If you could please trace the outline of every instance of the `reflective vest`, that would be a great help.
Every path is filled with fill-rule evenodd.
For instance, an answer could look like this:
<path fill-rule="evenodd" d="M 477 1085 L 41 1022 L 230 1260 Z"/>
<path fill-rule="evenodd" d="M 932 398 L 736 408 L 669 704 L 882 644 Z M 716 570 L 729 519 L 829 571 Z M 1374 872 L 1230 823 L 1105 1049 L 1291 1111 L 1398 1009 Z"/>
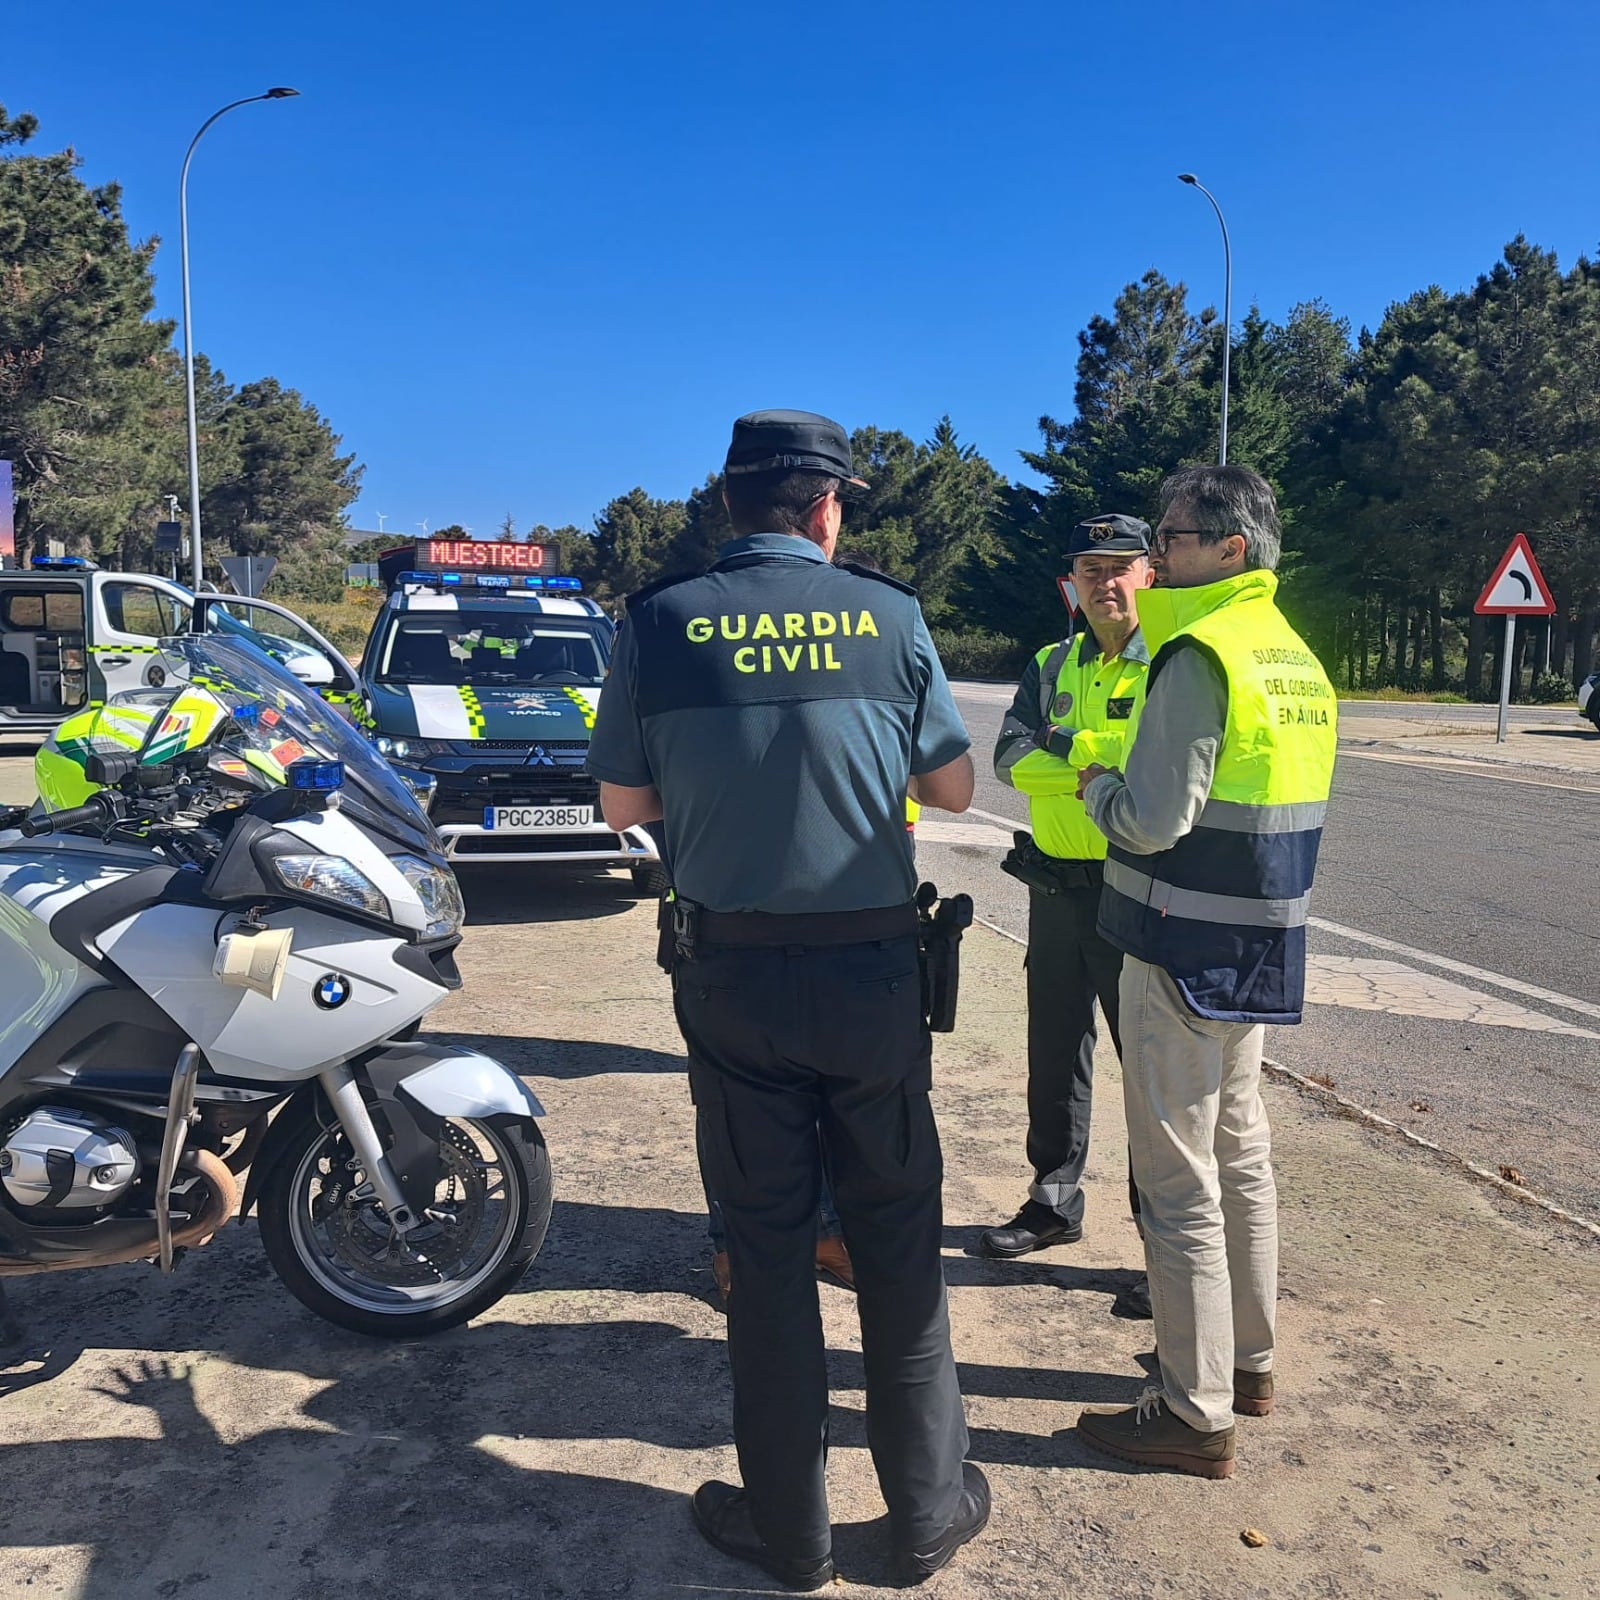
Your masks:
<path fill-rule="evenodd" d="M 1090 763 L 1120 768 L 1133 712 L 1148 673 L 1149 657 L 1141 633 L 1136 630 L 1119 656 L 1106 660 L 1092 631 L 1086 628 L 1080 636 L 1040 650 L 1027 671 L 1003 723 L 993 760 L 996 777 L 1028 796 L 1031 829 L 1040 851 L 1057 859 L 1080 861 L 1105 859 L 1107 842 L 1090 818 L 1076 792 L 1079 772 Z M 1062 739 L 1046 750 L 1044 743 L 1053 730 L 1070 738 L 1069 755 L 1056 754 Z"/>
<path fill-rule="evenodd" d="M 1155 656 L 1135 715 L 1131 747 L 1147 694 L 1176 649 L 1199 648 L 1215 663 L 1227 685 L 1227 715 L 1208 798 L 1192 831 L 1164 852 L 1141 856 L 1111 845 L 1099 918 L 1102 935 L 1125 952 L 1167 971 L 1197 1015 L 1225 1021 L 1299 1023 L 1304 1000 L 1305 924 L 1336 752 L 1337 707 L 1334 691 L 1320 663 L 1275 605 L 1276 575 L 1253 570 L 1219 583 L 1190 589 L 1146 590 L 1140 597 L 1141 624 Z"/>

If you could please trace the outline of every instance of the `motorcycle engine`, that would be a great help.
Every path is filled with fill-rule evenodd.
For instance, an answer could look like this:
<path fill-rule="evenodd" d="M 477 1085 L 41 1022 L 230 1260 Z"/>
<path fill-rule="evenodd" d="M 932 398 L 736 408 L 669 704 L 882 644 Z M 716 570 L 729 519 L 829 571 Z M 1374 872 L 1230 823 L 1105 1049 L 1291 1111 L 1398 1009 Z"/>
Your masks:
<path fill-rule="evenodd" d="M 29 1113 L 0 1143 L 0 1185 L 15 1204 L 32 1208 L 65 1210 L 105 1206 L 120 1197 L 137 1178 L 140 1162 L 133 1136 L 125 1130 L 78 1110 L 42 1106 Z"/>

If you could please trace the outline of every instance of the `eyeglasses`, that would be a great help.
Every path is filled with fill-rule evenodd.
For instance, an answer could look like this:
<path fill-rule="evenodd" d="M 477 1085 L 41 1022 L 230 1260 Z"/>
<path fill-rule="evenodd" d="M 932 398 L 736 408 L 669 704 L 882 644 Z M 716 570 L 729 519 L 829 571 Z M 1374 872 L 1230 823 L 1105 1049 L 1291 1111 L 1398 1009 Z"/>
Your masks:
<path fill-rule="evenodd" d="M 1151 544 L 1153 553 L 1164 556 L 1168 553 L 1172 539 L 1181 537 L 1193 536 L 1207 542 L 1218 542 L 1228 535 L 1211 530 L 1189 529 L 1168 529 L 1159 527 L 1152 533 Z"/>

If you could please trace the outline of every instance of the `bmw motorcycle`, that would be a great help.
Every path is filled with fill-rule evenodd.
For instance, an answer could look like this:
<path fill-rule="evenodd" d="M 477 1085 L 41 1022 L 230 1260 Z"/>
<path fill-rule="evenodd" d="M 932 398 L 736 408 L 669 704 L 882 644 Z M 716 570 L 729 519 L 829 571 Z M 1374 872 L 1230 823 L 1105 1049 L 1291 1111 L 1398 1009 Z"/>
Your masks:
<path fill-rule="evenodd" d="M 233 1216 L 257 1215 L 263 1248 L 284 1286 L 315 1313 L 352 1330 L 389 1337 L 431 1333 L 475 1317 L 511 1290 L 543 1243 L 553 1192 L 538 1100 L 510 1070 L 487 1056 L 416 1041 L 420 1019 L 461 982 L 454 960 L 463 907 L 438 837 L 407 788 L 364 738 L 249 643 L 204 634 L 164 644 L 142 688 L 65 721 L 36 758 L 39 804 L 0 812 L 0 1290 L 7 1276 L 152 1259 L 170 1271 L 184 1249 L 206 1242 Z"/>

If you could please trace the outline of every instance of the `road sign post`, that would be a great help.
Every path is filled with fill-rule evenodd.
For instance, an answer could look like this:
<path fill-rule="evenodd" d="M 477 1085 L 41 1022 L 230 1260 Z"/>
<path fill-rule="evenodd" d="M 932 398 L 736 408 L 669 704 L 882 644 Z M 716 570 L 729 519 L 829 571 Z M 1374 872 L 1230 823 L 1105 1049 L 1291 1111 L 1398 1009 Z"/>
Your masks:
<path fill-rule="evenodd" d="M 1519 532 L 1514 537 L 1475 604 L 1474 611 L 1481 615 L 1502 615 L 1505 619 L 1496 743 L 1503 743 L 1506 739 L 1515 642 L 1515 625 L 1517 616 L 1551 616 L 1556 608 L 1551 592 L 1536 561 L 1525 534 Z"/>

